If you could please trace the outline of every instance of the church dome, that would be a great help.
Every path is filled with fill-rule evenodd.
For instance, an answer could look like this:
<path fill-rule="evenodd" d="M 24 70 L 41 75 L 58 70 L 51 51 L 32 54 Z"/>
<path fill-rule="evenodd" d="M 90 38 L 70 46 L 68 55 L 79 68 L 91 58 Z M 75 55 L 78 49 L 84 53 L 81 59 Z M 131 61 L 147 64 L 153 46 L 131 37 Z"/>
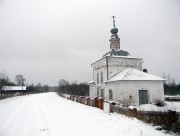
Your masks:
<path fill-rule="evenodd" d="M 117 34 L 118 33 L 118 29 L 115 27 L 111 29 L 111 33 L 113 34 Z"/>

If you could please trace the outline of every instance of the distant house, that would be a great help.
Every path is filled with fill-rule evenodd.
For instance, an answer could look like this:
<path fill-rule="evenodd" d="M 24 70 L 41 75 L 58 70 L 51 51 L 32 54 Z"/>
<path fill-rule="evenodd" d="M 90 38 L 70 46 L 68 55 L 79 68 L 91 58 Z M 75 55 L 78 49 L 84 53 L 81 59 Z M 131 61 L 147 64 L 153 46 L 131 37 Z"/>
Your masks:
<path fill-rule="evenodd" d="M 7 91 L 12 92 L 10 91 L 15 92 L 22 92 L 26 91 L 26 86 L 3 86 L 1 89 L 1 91 L 4 91 L 9 92 Z"/>
<path fill-rule="evenodd" d="M 26 86 L 3 86 L 0 91 L 0 99 L 6 98 L 12 96 L 13 96 L 17 93 L 22 93 L 26 92 Z"/>
<path fill-rule="evenodd" d="M 114 23 L 114 27 L 111 31 L 112 35 L 110 39 L 110 51 L 109 51 L 102 56 L 102 58 L 90 65 L 93 67 L 93 79 L 89 84 L 89 93 L 91 98 L 96 97 L 102 97 L 106 100 L 110 101 L 114 101 L 120 103 L 129 103 L 133 105 L 137 105 L 150 103 L 154 103 L 158 100 L 160 100 L 164 101 L 164 90 L 163 83 L 166 80 L 148 73 L 145 69 L 143 73 L 142 65 L 142 61 L 143 62 L 141 58 L 132 57 L 128 52 L 120 49 L 120 39 L 117 34 L 119 30 L 115 27 Z"/>

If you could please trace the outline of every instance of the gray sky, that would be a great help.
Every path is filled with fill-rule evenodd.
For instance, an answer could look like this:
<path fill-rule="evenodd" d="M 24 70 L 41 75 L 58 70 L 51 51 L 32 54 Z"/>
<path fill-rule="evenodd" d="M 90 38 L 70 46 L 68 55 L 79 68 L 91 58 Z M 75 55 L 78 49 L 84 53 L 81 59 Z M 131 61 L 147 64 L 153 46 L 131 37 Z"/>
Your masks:
<path fill-rule="evenodd" d="M 103 54 L 109 50 L 110 29 L 112 28 L 112 15 L 116 16 L 116 25 L 119 30 L 119 36 L 121 39 L 121 49 L 129 51 L 132 56 L 142 58 L 144 59 L 143 67 L 148 69 L 149 73 L 159 76 L 161 76 L 163 72 L 170 75 L 178 84 L 180 81 L 180 52 L 180 0 L 75 0 L 0 0 L 0 71 L 5 71 L 13 82 L 16 74 L 23 74 L 28 84 L 41 82 L 42 84 L 57 85 L 58 80 L 63 78 L 70 81 L 87 82 L 92 80 L 92 72 L 91 63 L 101 58 Z"/>

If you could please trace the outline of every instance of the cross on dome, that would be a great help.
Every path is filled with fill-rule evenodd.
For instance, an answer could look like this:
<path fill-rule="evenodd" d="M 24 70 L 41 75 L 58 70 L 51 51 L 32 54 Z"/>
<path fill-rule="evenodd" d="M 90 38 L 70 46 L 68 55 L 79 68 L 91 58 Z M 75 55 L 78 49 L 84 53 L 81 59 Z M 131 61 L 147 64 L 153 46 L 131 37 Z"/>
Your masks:
<path fill-rule="evenodd" d="M 115 28 L 115 18 L 117 17 L 113 16 L 112 15 L 113 21 L 113 25 Z"/>
<path fill-rule="evenodd" d="M 118 34 L 118 28 L 116 28 L 115 23 L 115 16 L 112 16 L 113 20 L 113 27 L 110 32 L 111 32 L 112 35 L 111 36 L 110 41 L 109 39 L 110 43 L 110 49 L 120 49 L 120 37 L 119 39 L 117 32 Z"/>

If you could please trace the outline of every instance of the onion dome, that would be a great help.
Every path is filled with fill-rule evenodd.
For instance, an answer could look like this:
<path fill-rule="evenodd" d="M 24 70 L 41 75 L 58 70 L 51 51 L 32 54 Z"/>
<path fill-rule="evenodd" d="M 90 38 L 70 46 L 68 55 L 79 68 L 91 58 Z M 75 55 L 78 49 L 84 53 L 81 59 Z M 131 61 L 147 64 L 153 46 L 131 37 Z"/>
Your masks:
<path fill-rule="evenodd" d="M 117 34 L 118 33 L 118 29 L 115 27 L 113 28 L 112 28 L 110 32 L 113 34 Z"/>

